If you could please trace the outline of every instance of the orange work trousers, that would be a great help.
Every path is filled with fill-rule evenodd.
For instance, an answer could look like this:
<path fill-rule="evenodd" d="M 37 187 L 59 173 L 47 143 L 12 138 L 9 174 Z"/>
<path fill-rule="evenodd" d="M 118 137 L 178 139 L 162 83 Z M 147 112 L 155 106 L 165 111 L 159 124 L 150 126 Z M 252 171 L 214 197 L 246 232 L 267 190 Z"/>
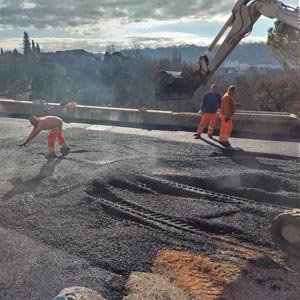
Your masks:
<path fill-rule="evenodd" d="M 233 124 L 232 119 L 228 120 L 227 122 L 225 121 L 226 115 L 222 114 L 220 114 L 221 125 L 220 132 L 219 141 L 222 142 L 228 142 L 228 141 L 233 129 Z"/>
<path fill-rule="evenodd" d="M 205 127 L 208 121 L 209 121 L 209 125 L 207 134 L 209 135 L 207 136 L 212 136 L 213 134 L 214 129 L 216 124 L 216 118 L 217 114 L 215 113 L 203 113 L 200 124 L 199 125 L 197 130 L 197 134 L 201 135 L 203 130 Z"/>
<path fill-rule="evenodd" d="M 48 149 L 50 154 L 55 153 L 55 147 L 54 147 L 56 139 L 58 139 L 59 142 L 63 148 L 68 148 L 69 146 L 65 139 L 64 138 L 62 134 L 62 128 L 60 127 L 56 127 L 58 128 L 54 128 L 50 130 L 49 129 L 48 140 Z"/>

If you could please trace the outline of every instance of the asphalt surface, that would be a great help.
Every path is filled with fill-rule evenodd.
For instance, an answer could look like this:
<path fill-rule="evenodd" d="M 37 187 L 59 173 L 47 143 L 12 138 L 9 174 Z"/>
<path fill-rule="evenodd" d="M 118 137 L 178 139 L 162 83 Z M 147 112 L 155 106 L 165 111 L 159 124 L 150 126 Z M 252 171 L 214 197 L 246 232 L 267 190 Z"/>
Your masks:
<path fill-rule="evenodd" d="M 278 268 L 283 255 L 271 241 L 267 229 L 273 217 L 289 208 L 300 207 L 300 195 L 299 176 L 300 172 L 299 145 L 296 141 L 278 141 L 234 138 L 230 141 L 236 150 L 230 151 L 224 150 L 216 141 L 205 139 L 195 140 L 191 133 L 172 131 L 154 131 L 130 128 L 70 123 L 64 125 L 64 134 L 71 147 L 71 151 L 55 159 L 47 159 L 47 133 L 43 132 L 25 148 L 18 148 L 18 143 L 24 139 L 30 131 L 27 120 L 0 118 L 0 292 L 0 299 L 50 299 L 65 287 L 79 285 L 94 289 L 108 299 L 121 299 L 125 295 L 124 284 L 132 271 L 149 271 L 158 251 L 164 248 L 182 250 L 206 256 L 216 261 L 233 261 L 237 264 L 241 263 Z M 269 255 L 258 262 L 238 254 L 234 249 L 241 246 Z M 196 229 L 194 233 L 164 223 L 162 217 Z M 111 203 L 123 203 L 142 215 L 129 213 L 113 207 Z M 153 219 L 147 220 L 143 215 L 153 212 Z M 292 288 L 283 280 L 283 289 Z M 230 255 L 220 254 L 220 249 L 227 251 Z M 190 191 L 185 185 L 196 188 Z"/>

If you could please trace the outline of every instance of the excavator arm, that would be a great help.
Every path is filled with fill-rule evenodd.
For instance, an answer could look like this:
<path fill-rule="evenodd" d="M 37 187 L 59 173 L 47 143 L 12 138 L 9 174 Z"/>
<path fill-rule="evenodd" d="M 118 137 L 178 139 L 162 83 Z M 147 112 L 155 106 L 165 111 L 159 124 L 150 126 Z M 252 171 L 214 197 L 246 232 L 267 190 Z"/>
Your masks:
<path fill-rule="evenodd" d="M 194 70 L 191 68 L 185 68 L 180 72 L 161 71 L 156 75 L 155 82 L 155 92 L 157 100 L 190 100 L 199 86 L 205 85 L 210 78 L 225 60 L 242 39 L 251 33 L 253 26 L 262 14 L 269 18 L 275 18 L 298 29 L 299 10 L 288 6 L 278 1 L 272 0 L 257 0 L 253 1 L 249 0 L 239 0 L 235 5 L 229 18 L 223 27 L 214 39 L 204 55 L 199 57 L 198 69 Z M 208 56 L 220 40 L 229 27 L 231 28 L 229 32 L 212 59 L 210 61 Z"/>

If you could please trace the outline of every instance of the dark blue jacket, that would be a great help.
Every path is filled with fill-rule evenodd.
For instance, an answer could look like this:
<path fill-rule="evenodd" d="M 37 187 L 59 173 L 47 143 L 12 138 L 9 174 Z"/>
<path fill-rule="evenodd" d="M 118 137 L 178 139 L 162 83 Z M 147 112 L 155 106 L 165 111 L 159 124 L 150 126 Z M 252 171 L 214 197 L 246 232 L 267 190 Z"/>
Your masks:
<path fill-rule="evenodd" d="M 221 105 L 221 95 L 218 93 L 206 92 L 203 98 L 203 100 L 201 106 L 201 111 L 204 113 L 216 113 L 218 109 Z"/>

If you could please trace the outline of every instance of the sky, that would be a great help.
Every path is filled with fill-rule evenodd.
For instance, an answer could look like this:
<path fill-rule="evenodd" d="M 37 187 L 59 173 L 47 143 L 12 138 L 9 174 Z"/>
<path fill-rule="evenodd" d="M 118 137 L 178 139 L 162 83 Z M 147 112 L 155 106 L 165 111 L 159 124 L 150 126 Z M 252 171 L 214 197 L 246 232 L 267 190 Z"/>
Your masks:
<path fill-rule="evenodd" d="M 207 0 L 150 0 L 144 1 L 136 0 L 9 0 L 0 0 L 0 46 L 4 51 L 11 50 L 15 48 L 22 52 L 22 40 L 24 31 L 28 32 L 30 38 L 39 43 L 40 47 L 44 52 L 61 50 L 82 49 L 96 53 L 105 51 L 108 45 L 114 45 L 116 50 L 135 47 L 142 47 L 158 48 L 156 47 L 190 44 L 205 46 L 210 43 L 229 17 L 236 0 L 217 1 Z M 268 28 L 273 26 L 275 20 L 261 17 L 255 25 L 251 34 L 243 42 L 266 41 Z M 295 7 L 299 4 L 299 0 L 283 0 L 285 4 Z"/>

